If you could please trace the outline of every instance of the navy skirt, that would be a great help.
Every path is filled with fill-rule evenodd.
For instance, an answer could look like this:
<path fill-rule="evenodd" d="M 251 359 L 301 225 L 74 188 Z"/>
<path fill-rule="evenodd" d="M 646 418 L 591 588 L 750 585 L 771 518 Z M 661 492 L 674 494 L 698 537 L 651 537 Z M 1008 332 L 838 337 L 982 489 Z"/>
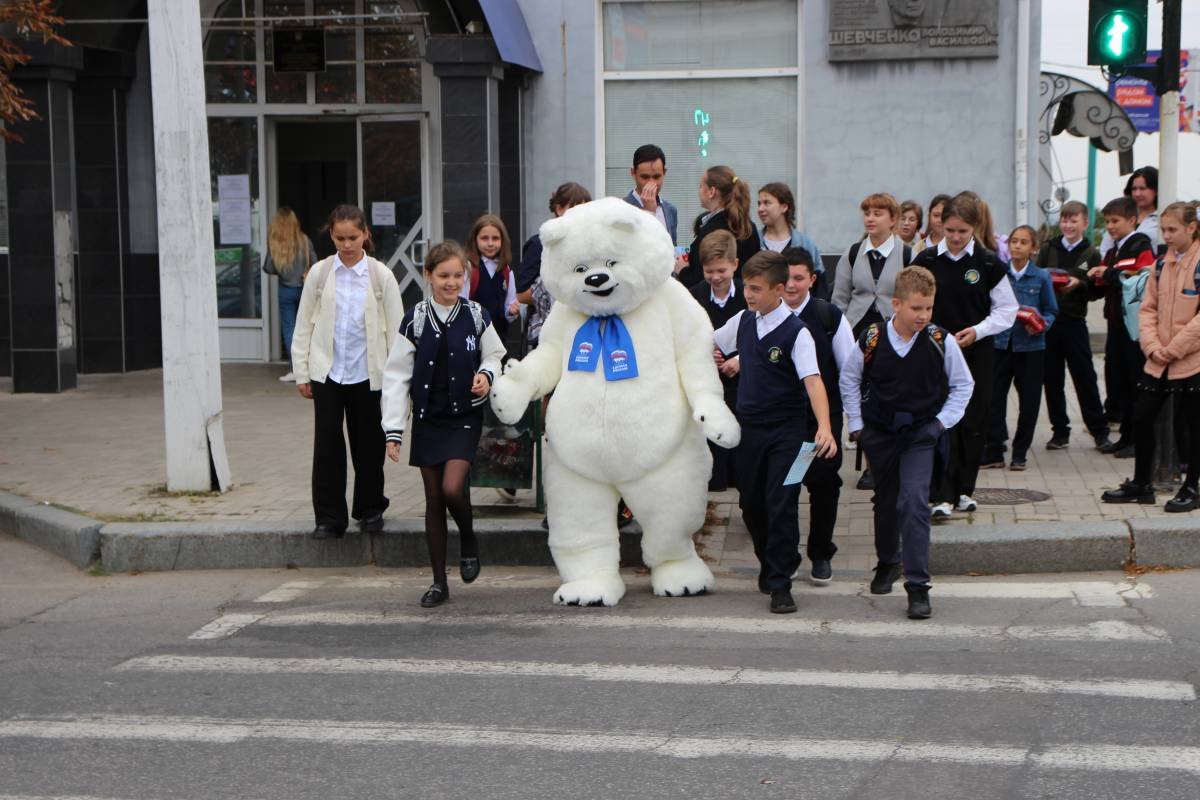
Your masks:
<path fill-rule="evenodd" d="M 469 413 L 454 417 L 441 417 L 428 420 L 413 420 L 410 443 L 410 466 L 429 467 L 441 465 L 452 459 L 461 459 L 474 463 L 481 435 L 483 417 L 482 408 L 477 408 Z"/>

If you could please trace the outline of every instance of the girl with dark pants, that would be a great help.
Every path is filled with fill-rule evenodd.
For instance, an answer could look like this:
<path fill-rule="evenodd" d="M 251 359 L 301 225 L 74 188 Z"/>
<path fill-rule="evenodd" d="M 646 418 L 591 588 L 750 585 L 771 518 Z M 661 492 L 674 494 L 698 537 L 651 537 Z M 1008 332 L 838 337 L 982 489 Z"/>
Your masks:
<path fill-rule="evenodd" d="M 478 545 L 473 530 L 469 475 L 482 431 L 482 408 L 506 350 L 486 310 L 477 303 L 459 297 L 466 280 L 467 259 L 460 245 L 447 241 L 432 248 L 426 260 L 424 273 L 432 296 L 411 308 L 405 315 L 389 355 L 383 379 L 383 427 L 386 434 L 388 458 L 399 462 L 401 442 L 410 409 L 412 413 L 409 464 L 420 468 L 426 499 L 425 529 L 434 581 L 419 602 L 425 607 L 439 606 L 449 598 L 446 565 L 448 532 L 447 513 L 454 518 L 460 534 L 460 576 L 465 584 L 474 581 L 480 570 Z"/>
<path fill-rule="evenodd" d="M 1195 206 L 1174 202 L 1160 214 L 1160 231 L 1168 251 L 1147 280 L 1139 313 L 1139 338 L 1146 360 L 1134 408 L 1135 473 L 1133 479 L 1102 495 L 1103 502 L 1151 504 L 1155 502 L 1153 475 L 1156 440 L 1155 424 L 1165 403 L 1179 397 L 1177 411 L 1181 420 L 1193 421 L 1200 418 L 1200 318 L 1197 314 L 1200 298 L 1197 274 L 1200 269 L 1200 233 Z M 1200 452 L 1200 425 L 1190 424 L 1187 428 L 1188 471 L 1177 495 L 1164 505 L 1167 512 L 1184 512 L 1200 507 L 1200 460 L 1191 455 Z"/>

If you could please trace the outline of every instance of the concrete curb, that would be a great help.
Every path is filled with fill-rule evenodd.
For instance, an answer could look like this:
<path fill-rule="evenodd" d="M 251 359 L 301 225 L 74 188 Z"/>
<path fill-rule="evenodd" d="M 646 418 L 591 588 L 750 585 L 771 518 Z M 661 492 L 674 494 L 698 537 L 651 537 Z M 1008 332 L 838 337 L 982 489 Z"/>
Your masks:
<path fill-rule="evenodd" d="M 60 556 L 80 568 L 84 568 L 99 556 L 101 522 L 52 506 L 38 503 L 4 492 L 0 492 L 0 529 L 12 535 Z"/>
<path fill-rule="evenodd" d="M 1175 567 L 1200 567 L 1200 522 L 1188 515 L 1182 515 L 1176 518 L 1160 518 L 1131 520 L 1130 525 L 1136 546 L 1136 560 L 1138 564 L 1150 567 L 1160 566 Z"/>
<path fill-rule="evenodd" d="M 930 567 L 932 574 L 999 573 L 1035 573 L 1108 570 L 1123 569 L 1130 560 L 1131 540 L 1130 528 L 1123 522 L 1102 522 L 1098 523 L 1033 523 L 979 526 L 967 524 L 937 525 L 932 529 Z"/>

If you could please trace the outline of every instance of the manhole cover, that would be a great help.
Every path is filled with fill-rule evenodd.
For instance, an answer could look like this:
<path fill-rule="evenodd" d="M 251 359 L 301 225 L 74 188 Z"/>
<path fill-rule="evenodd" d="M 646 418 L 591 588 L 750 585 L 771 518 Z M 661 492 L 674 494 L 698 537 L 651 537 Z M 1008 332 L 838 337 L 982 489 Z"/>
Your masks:
<path fill-rule="evenodd" d="M 977 489 L 973 497 L 980 505 L 1012 505 L 1024 503 L 1041 502 L 1051 498 L 1051 494 L 1035 490 L 1021 489 L 988 488 L 990 489 Z"/>

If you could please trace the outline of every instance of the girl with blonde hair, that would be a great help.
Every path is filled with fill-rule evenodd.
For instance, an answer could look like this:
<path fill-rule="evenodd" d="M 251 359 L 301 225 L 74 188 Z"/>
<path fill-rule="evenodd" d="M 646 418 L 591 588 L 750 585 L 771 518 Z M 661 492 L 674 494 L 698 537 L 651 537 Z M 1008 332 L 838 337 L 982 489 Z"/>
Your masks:
<path fill-rule="evenodd" d="M 309 268 L 315 261 L 315 253 L 310 239 L 302 231 L 298 218 L 289 207 L 280 207 L 275 213 L 268 230 L 268 252 L 262 269 L 266 274 L 278 276 L 278 303 L 284 352 L 289 360 L 304 278 Z M 286 382 L 295 380 L 294 372 L 290 370 L 279 379 Z"/>

